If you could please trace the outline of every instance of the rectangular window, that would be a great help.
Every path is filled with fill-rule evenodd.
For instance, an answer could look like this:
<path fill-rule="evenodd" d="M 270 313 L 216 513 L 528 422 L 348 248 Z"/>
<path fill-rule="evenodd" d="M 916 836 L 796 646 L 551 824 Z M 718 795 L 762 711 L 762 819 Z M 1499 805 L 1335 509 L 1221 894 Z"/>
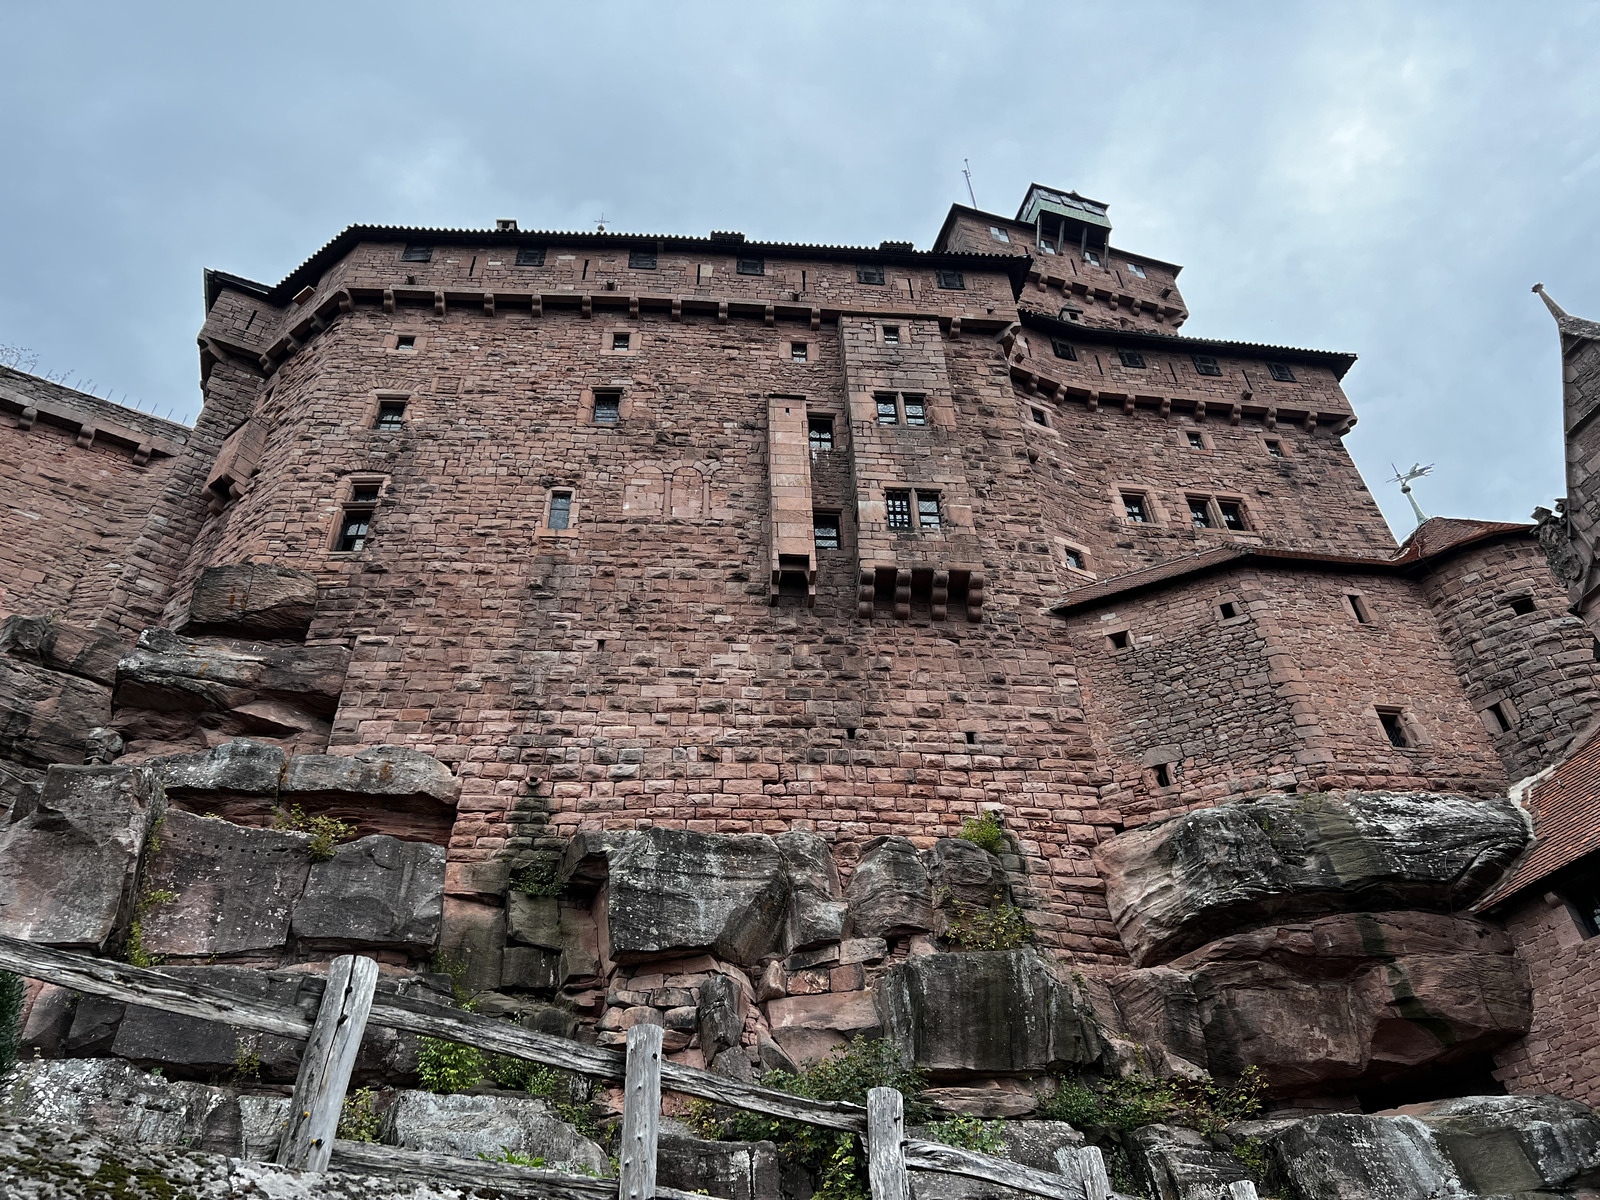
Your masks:
<path fill-rule="evenodd" d="M 989 230 L 990 235 L 993 240 L 1004 243 L 1009 243 L 1010 240 L 1007 232 L 997 227 L 991 226 Z"/>
<path fill-rule="evenodd" d="M 827 416 L 810 416 L 808 420 L 809 443 L 812 452 L 831 451 L 833 447 L 833 419 Z"/>
<path fill-rule="evenodd" d="M 1108 635 L 1110 647 L 1117 650 L 1127 649 L 1130 644 L 1130 638 L 1129 633 L 1125 630 L 1114 632 Z"/>
<path fill-rule="evenodd" d="M 764 276 L 765 270 L 764 258 L 745 258 L 741 257 L 737 261 L 736 272 L 741 275 L 758 276 Z"/>
<path fill-rule="evenodd" d="M 613 333 L 612 338 L 612 349 L 625 351 L 629 349 L 631 344 L 631 333 Z"/>
<path fill-rule="evenodd" d="M 347 509 L 343 517 L 337 547 L 339 552 L 357 552 L 363 549 L 370 532 L 373 513 L 371 509 Z"/>
<path fill-rule="evenodd" d="M 936 273 L 938 288 L 948 290 L 964 290 L 965 286 L 963 272 L 955 270 L 941 270 Z"/>
<path fill-rule="evenodd" d="M 416 341 L 416 335 L 397 335 L 396 344 L 396 348 L 400 350 L 411 350 L 415 349 Z"/>
<path fill-rule="evenodd" d="M 883 285 L 885 281 L 884 268 L 880 265 L 859 265 L 856 272 L 858 284 Z"/>
<path fill-rule="evenodd" d="M 819 513 L 814 513 L 814 544 L 817 549 L 838 549 L 840 545 L 840 516 L 836 513 Z"/>
<path fill-rule="evenodd" d="M 1409 748 L 1411 742 L 1400 711 L 1393 709 L 1378 709 L 1377 712 L 1385 734 L 1392 745 L 1397 748 Z"/>
<path fill-rule="evenodd" d="M 1147 277 L 1145 269 L 1142 266 L 1128 261 L 1125 265 L 1127 270 L 1135 276 L 1142 279 Z"/>
<path fill-rule="evenodd" d="M 1512 726 L 1505 709 L 1499 702 L 1490 706 L 1485 712 L 1485 722 L 1490 732 L 1496 734 L 1508 732 Z"/>
<path fill-rule="evenodd" d="M 925 530 L 941 528 L 940 505 L 940 492 L 919 491 L 916 493 L 918 522 L 919 527 Z"/>
<path fill-rule="evenodd" d="M 1145 498 L 1142 494 L 1134 493 L 1124 493 L 1121 497 L 1124 508 L 1125 518 L 1129 523 L 1148 523 L 1150 518 Z"/>
<path fill-rule="evenodd" d="M 1048 421 L 1044 410 L 1037 408 L 1032 408 L 1030 411 L 1034 423 L 1040 426 L 1048 427 Z"/>
<path fill-rule="evenodd" d="M 1052 254 L 1052 255 L 1057 253 L 1056 245 L 1052 238 L 1045 237 L 1041 237 L 1038 243 L 1038 247 L 1043 253 Z"/>
<path fill-rule="evenodd" d="M 1187 431 L 1186 434 L 1188 444 L 1191 449 L 1200 450 L 1205 450 L 1205 445 L 1203 435 L 1195 431 Z"/>
<path fill-rule="evenodd" d="M 1085 570 L 1085 559 L 1083 553 L 1077 549 L 1069 548 L 1065 550 L 1065 562 L 1069 568 L 1080 571 Z"/>
<path fill-rule="evenodd" d="M 621 393 L 613 391 L 595 391 L 593 423 L 600 425 L 617 425 L 620 420 L 620 403 Z"/>
<path fill-rule="evenodd" d="M 912 527 L 910 512 L 910 492 L 906 490 L 885 490 L 886 518 L 887 527 L 891 529 L 908 530 Z"/>
<path fill-rule="evenodd" d="M 1269 368 L 1272 380 L 1283 382 L 1295 382 L 1295 377 L 1292 370 L 1287 364 L 1279 363 L 1270 363 Z"/>
<path fill-rule="evenodd" d="M 1527 615 L 1533 613 L 1535 609 L 1535 602 L 1531 596 L 1521 596 L 1513 598 L 1507 603 L 1514 615 Z"/>
<path fill-rule="evenodd" d="M 1189 497 L 1187 501 L 1193 525 L 1197 528 L 1205 529 L 1214 527 L 1214 523 L 1211 513 L 1209 501 L 1203 497 Z"/>
<path fill-rule="evenodd" d="M 900 343 L 900 327 L 896 326 L 884 326 L 882 330 L 883 342 L 886 346 L 898 346 Z"/>
<path fill-rule="evenodd" d="M 1051 342 L 1054 355 L 1058 358 L 1071 361 L 1077 361 L 1077 356 L 1074 348 L 1070 343 L 1058 338 L 1052 338 Z"/>
<path fill-rule="evenodd" d="M 1234 531 L 1244 531 L 1248 529 L 1244 516 L 1242 507 L 1239 503 L 1230 501 L 1218 501 L 1218 508 L 1221 514 L 1224 528 Z"/>
<path fill-rule="evenodd" d="M 404 426 L 404 415 L 406 407 L 406 401 L 383 401 L 379 403 L 377 416 L 374 428 L 381 430 L 401 430 Z"/>
<path fill-rule="evenodd" d="M 572 497 L 572 493 L 568 491 L 554 491 L 550 495 L 548 528 L 558 530 L 564 530 L 570 528 Z"/>
<path fill-rule="evenodd" d="M 653 249 L 643 250 L 635 249 L 629 251 L 629 269 L 644 269 L 653 270 L 657 269 L 657 251 Z"/>
<path fill-rule="evenodd" d="M 1270 458 L 1281 459 L 1285 457 L 1281 442 L 1279 439 L 1266 439 L 1265 444 Z"/>
<path fill-rule="evenodd" d="M 401 261 L 408 262 L 420 262 L 425 263 L 431 261 L 432 245 L 420 245 L 412 244 L 406 246 L 401 257 Z"/>
<path fill-rule="evenodd" d="M 1224 620 L 1228 620 L 1232 619 L 1238 615 L 1236 603 L 1229 601 L 1224 601 L 1219 606 L 1219 615 Z"/>
<path fill-rule="evenodd" d="M 808 361 L 808 345 L 804 342 L 793 342 L 790 347 L 791 355 L 791 360 L 795 362 L 804 363 Z"/>
<path fill-rule="evenodd" d="M 516 266 L 545 266 L 546 251 L 544 247 L 520 246 L 517 251 Z"/>
<path fill-rule="evenodd" d="M 1359 594 L 1347 593 L 1345 598 L 1352 614 L 1360 624 L 1371 624 L 1371 618 L 1363 597 Z"/>
<path fill-rule="evenodd" d="M 876 406 L 877 422 L 881 425 L 893 425 L 898 424 L 898 408 L 895 398 L 891 395 L 887 396 L 879 395 L 876 399 Z"/>
<path fill-rule="evenodd" d="M 369 505 L 377 503 L 381 487 L 380 483 L 360 483 L 353 486 L 351 494 L 351 503 L 357 505 Z"/>
<path fill-rule="evenodd" d="M 1142 369 L 1146 367 L 1146 362 L 1143 353 L 1124 349 L 1118 352 L 1121 365 L 1126 368 Z"/>
<path fill-rule="evenodd" d="M 1152 766 L 1152 776 L 1155 786 L 1162 788 L 1171 786 L 1171 772 L 1170 765 L 1166 763 L 1157 763 Z"/>
<path fill-rule="evenodd" d="M 1221 376 L 1222 373 L 1218 362 L 1214 356 L 1196 354 L 1192 356 L 1197 374 L 1204 376 Z"/>
<path fill-rule="evenodd" d="M 1082 256 L 1084 261 L 1092 265 L 1098 266 L 1101 265 L 1101 260 L 1097 252 L 1085 249 Z"/>
<path fill-rule="evenodd" d="M 922 397 L 903 397 L 903 404 L 906 423 L 909 426 L 926 426 L 926 407 Z"/>

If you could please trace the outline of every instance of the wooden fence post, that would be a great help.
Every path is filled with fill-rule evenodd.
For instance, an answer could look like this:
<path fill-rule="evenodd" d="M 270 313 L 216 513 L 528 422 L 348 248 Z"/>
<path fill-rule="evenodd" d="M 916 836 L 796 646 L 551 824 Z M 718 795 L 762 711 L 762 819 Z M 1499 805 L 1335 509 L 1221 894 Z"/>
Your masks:
<path fill-rule="evenodd" d="M 869 1158 L 869 1176 L 872 1200 L 910 1200 L 909 1178 L 903 1150 L 904 1136 L 904 1103 L 902 1094 L 897 1089 L 880 1087 L 868 1090 L 867 1147 Z"/>
<path fill-rule="evenodd" d="M 662 1026 L 641 1024 L 628 1029 L 624 1105 L 620 1157 L 619 1200 L 653 1200 L 656 1194 L 657 1147 L 661 1099 L 660 1094 L 662 1051 L 664 1032 Z"/>
<path fill-rule="evenodd" d="M 372 959 L 347 955 L 335 958 L 330 965 L 325 990 L 310 1037 L 305 1046 L 290 1107 L 290 1115 L 277 1154 L 277 1164 L 303 1170 L 326 1171 L 348 1084 L 372 1004 L 379 964 Z"/>
<path fill-rule="evenodd" d="M 1099 1148 L 1091 1145 L 1078 1148 L 1074 1153 L 1078 1179 L 1083 1188 L 1086 1200 L 1106 1200 L 1113 1195 L 1103 1155 Z"/>

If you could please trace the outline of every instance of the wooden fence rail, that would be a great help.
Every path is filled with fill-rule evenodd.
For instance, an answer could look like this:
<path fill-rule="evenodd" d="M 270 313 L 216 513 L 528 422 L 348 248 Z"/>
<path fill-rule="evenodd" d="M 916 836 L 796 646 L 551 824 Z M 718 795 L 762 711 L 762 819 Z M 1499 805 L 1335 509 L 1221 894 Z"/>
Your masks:
<path fill-rule="evenodd" d="M 812 1100 L 663 1060 L 661 1028 L 638 1025 L 628 1033 L 626 1053 L 583 1044 L 408 996 L 376 993 L 377 962 L 351 955 L 334 959 L 326 981 L 308 975 L 305 984 L 322 990 L 316 1014 L 119 962 L 55 949 L 0 935 L 0 969 L 69 989 L 307 1042 L 277 1162 L 310 1170 L 378 1171 L 451 1183 L 525 1188 L 529 1195 L 566 1200 L 688 1200 L 690 1195 L 655 1183 L 661 1091 L 666 1089 L 747 1111 L 866 1136 L 873 1200 L 910 1200 L 908 1168 L 966 1177 L 1052 1200 L 1128 1200 L 1110 1191 L 1098 1149 L 1076 1149 L 1078 1178 L 1038 1171 L 1019 1163 L 904 1137 L 902 1096 L 894 1089 L 873 1089 L 868 1106 Z M 614 1181 L 344 1141 L 334 1136 L 355 1056 L 366 1025 L 376 1025 L 463 1044 L 625 1085 L 620 1178 Z M 1230 1200 L 1251 1200 L 1254 1189 L 1247 1184 L 1231 1193 Z"/>

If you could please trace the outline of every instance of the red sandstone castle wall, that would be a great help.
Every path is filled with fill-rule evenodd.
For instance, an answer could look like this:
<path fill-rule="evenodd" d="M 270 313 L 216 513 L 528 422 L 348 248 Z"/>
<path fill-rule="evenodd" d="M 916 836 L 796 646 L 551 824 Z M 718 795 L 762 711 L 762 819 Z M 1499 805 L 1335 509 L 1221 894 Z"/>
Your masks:
<path fill-rule="evenodd" d="M 1536 889 L 1501 918 L 1530 974 L 1534 997 L 1533 1023 L 1528 1036 L 1497 1054 L 1495 1075 L 1512 1093 L 1551 1093 L 1593 1105 L 1600 1099 L 1600 938 L 1585 938 L 1567 905 L 1552 893 L 1548 899 Z"/>

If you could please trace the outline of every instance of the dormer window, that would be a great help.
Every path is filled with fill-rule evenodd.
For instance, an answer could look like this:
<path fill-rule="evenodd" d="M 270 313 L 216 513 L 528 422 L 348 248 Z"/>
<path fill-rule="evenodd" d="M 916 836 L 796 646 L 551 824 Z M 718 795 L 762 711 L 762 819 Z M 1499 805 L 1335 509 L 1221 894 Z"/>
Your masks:
<path fill-rule="evenodd" d="M 1051 343 L 1053 352 L 1056 358 L 1072 361 L 1076 361 L 1078 357 L 1073 346 L 1065 340 L 1058 338 L 1052 338 Z"/>
<path fill-rule="evenodd" d="M 754 276 L 764 276 L 765 272 L 764 258 L 742 258 L 737 259 L 736 274 Z"/>
<path fill-rule="evenodd" d="M 956 270 L 940 270 L 936 272 L 938 288 L 948 290 L 964 290 L 965 286 L 963 272 Z"/>
<path fill-rule="evenodd" d="M 1118 352 L 1121 365 L 1125 368 L 1143 369 L 1147 366 L 1145 358 L 1141 352 L 1123 349 Z"/>
<path fill-rule="evenodd" d="M 401 262 L 417 262 L 426 263 L 431 261 L 432 249 L 431 245 L 410 244 L 405 247 L 401 256 Z"/>
<path fill-rule="evenodd" d="M 1192 356 L 1197 374 L 1204 376 L 1221 376 L 1222 372 L 1216 356 L 1196 354 Z"/>
<path fill-rule="evenodd" d="M 517 251 L 516 266 L 532 266 L 541 267 L 545 265 L 546 252 L 544 247 L 520 246 Z"/>

